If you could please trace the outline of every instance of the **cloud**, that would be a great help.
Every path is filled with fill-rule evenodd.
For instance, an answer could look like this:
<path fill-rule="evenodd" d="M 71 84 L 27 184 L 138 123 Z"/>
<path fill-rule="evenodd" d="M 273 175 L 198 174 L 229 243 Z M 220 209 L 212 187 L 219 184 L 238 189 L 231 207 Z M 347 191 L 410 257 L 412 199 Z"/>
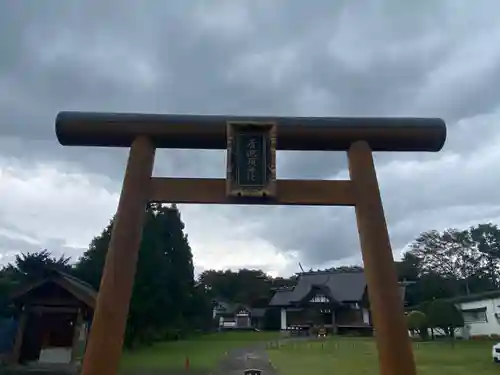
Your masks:
<path fill-rule="evenodd" d="M 375 154 L 376 161 L 393 247 L 396 254 L 422 230 L 465 226 L 499 218 L 496 165 L 499 147 L 500 55 L 495 47 L 500 36 L 499 3 L 492 0 L 472 4 L 464 0 L 401 2 L 393 0 L 372 0 L 361 3 L 342 1 L 317 1 L 313 5 L 298 1 L 271 1 L 151 2 L 63 3 L 49 0 L 40 5 L 8 1 L 0 6 L 0 198 L 0 262 L 6 263 L 18 252 L 44 248 L 77 257 L 107 223 L 115 209 L 127 154 L 126 150 L 60 147 L 54 137 L 54 118 L 59 110 L 221 114 L 328 116 L 439 116 L 448 122 L 448 141 L 441 154 Z M 299 260 L 305 268 L 360 261 L 360 251 L 352 208 L 181 206 L 181 210 L 192 245 L 198 270 L 214 267 L 262 267 L 278 275 L 295 271 Z M 156 176 L 223 177 L 225 166 L 224 151 L 160 150 L 153 171 Z M 283 152 L 278 155 L 278 176 L 284 178 L 343 178 L 347 176 L 345 153 Z"/>
<path fill-rule="evenodd" d="M 106 189 L 101 181 L 106 179 L 102 176 L 82 175 L 68 171 L 66 173 L 49 165 L 40 164 L 31 166 L 0 158 L 0 193 L 3 202 L 0 214 L 0 227 L 4 229 L 0 234 L 5 238 L 10 239 L 10 251 L 33 251 L 46 248 L 57 254 L 75 257 L 79 256 L 82 249 L 86 248 L 94 236 L 99 234 L 109 221 L 116 208 L 117 194 Z"/>
<path fill-rule="evenodd" d="M 51 166 L 42 164 L 31 166 L 19 164 L 13 165 L 0 158 L 0 195 L 4 199 L 0 215 L 0 242 L 2 246 L 2 255 L 0 263 L 11 261 L 18 252 L 35 251 L 47 248 L 56 256 L 71 256 L 75 261 L 92 239 L 102 231 L 116 210 L 120 185 L 115 182 L 110 184 L 103 176 L 77 173 L 67 166 L 63 166 L 57 170 Z M 238 224 L 229 221 L 221 209 L 212 216 L 211 211 L 199 206 L 182 206 L 181 212 L 193 251 L 197 271 L 213 268 L 241 268 L 246 267 L 259 268 L 276 275 L 283 271 L 293 259 L 293 255 L 282 253 L 266 240 L 254 236 L 251 223 L 242 221 Z"/>

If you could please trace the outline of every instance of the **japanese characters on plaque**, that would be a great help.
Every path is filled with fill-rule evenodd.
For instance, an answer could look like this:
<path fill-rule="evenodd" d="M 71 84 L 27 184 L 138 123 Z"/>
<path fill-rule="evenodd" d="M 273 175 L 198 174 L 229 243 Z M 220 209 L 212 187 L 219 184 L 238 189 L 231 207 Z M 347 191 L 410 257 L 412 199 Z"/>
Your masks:
<path fill-rule="evenodd" d="M 227 131 L 228 151 L 227 194 L 231 196 L 244 197 L 271 197 L 275 195 L 275 166 L 276 132 L 275 125 L 271 123 L 234 123 L 228 123 Z"/>
<path fill-rule="evenodd" d="M 246 134 L 244 133 L 235 135 L 237 153 L 236 154 L 237 162 L 236 175 L 237 184 L 241 187 L 263 187 L 266 180 L 266 148 L 264 134 L 254 133 Z"/>

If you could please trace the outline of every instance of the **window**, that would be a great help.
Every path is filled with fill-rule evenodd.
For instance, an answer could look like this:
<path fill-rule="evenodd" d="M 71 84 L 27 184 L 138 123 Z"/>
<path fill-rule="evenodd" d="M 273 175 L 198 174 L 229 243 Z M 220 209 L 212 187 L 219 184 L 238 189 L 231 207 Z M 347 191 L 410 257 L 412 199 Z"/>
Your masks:
<path fill-rule="evenodd" d="M 465 323 L 476 323 L 487 322 L 486 307 L 483 308 L 471 309 L 462 310 L 463 317 Z"/>

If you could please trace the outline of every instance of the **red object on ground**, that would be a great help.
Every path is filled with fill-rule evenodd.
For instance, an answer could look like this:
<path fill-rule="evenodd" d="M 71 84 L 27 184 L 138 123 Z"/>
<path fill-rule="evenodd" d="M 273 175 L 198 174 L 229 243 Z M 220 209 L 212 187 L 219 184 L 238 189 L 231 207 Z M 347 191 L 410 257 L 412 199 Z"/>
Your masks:
<path fill-rule="evenodd" d="M 185 360 L 185 369 L 187 372 L 190 368 L 190 362 L 189 357 L 186 357 Z"/>

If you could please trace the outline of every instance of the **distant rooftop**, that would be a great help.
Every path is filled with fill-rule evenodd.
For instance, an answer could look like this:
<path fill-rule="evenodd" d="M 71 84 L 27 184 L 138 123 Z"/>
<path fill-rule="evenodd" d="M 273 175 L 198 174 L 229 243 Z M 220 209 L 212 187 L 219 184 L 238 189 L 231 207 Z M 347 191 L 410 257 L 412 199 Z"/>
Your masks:
<path fill-rule="evenodd" d="M 364 271 L 361 269 L 337 269 L 331 270 L 303 272 L 298 274 L 298 281 L 296 286 L 292 288 L 282 289 L 277 289 L 269 304 L 271 306 L 281 306 L 286 307 L 298 303 L 308 295 L 313 288 L 318 288 L 326 293 L 329 298 L 339 303 L 346 303 L 362 301 L 367 287 Z M 401 294 L 403 298 L 405 291 L 405 283 L 400 283 Z"/>

